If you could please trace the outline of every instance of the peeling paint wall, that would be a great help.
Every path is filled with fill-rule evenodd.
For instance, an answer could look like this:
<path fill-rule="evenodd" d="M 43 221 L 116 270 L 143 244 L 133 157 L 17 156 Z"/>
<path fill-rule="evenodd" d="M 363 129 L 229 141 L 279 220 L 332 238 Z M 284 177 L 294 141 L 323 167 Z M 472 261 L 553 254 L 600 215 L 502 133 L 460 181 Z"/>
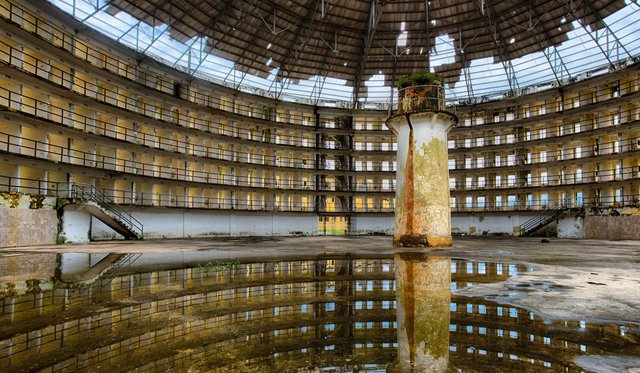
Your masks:
<path fill-rule="evenodd" d="M 90 238 L 91 220 L 92 218 L 90 214 L 81 207 L 83 206 L 70 204 L 65 206 L 64 205 L 62 217 L 62 229 L 61 236 L 64 240 L 65 243 L 80 243 L 89 242 Z"/>
<path fill-rule="evenodd" d="M 55 244 L 58 231 L 58 221 L 57 214 L 55 210 L 56 198 L 44 197 L 34 206 L 29 206 L 34 203 L 30 195 L 15 195 L 15 197 L 11 197 L 6 193 L 8 197 L 0 196 L 0 247 L 7 247 L 33 245 L 42 245 Z"/>
<path fill-rule="evenodd" d="M 557 228 L 557 238 L 576 238 L 580 239 L 585 238 L 585 226 L 584 217 L 576 214 L 570 214 L 561 217 L 558 221 Z"/>

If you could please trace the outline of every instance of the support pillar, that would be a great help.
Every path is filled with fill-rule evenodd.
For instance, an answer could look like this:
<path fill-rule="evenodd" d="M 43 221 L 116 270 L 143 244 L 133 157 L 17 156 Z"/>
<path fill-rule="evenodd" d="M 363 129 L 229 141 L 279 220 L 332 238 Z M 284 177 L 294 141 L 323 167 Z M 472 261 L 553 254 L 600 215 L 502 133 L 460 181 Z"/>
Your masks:
<path fill-rule="evenodd" d="M 457 116 L 443 110 L 435 110 L 427 104 L 422 108 L 408 112 L 404 111 L 389 118 L 386 124 L 397 136 L 397 162 L 394 237 L 393 245 L 406 247 L 419 246 L 451 246 L 451 217 L 449 183 L 447 133 L 457 121 Z M 444 96 L 442 99 L 442 108 L 444 108 Z"/>
<path fill-rule="evenodd" d="M 451 280 L 450 272 L 451 264 L 451 259 L 447 257 L 438 257 L 415 253 L 394 254 L 397 308 L 398 361 L 387 371 L 395 373 L 434 372 L 447 372 L 449 360 L 449 333 L 451 292 L 450 288 Z"/>

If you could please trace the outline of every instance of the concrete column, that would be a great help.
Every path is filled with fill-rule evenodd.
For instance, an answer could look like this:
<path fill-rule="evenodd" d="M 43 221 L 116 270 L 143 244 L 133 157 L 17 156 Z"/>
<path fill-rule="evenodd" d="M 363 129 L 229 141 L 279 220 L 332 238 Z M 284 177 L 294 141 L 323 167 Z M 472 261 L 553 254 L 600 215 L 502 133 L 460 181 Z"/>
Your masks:
<path fill-rule="evenodd" d="M 448 372 L 449 346 L 450 302 L 451 298 L 450 285 L 450 274 L 451 260 L 447 257 L 437 257 L 416 253 L 394 254 L 397 306 L 398 361 L 390 372 L 406 373 L 413 372 Z"/>
<path fill-rule="evenodd" d="M 449 184 L 447 134 L 457 119 L 454 115 L 447 112 L 426 110 L 400 114 L 388 118 L 387 125 L 397 136 L 397 172 L 394 235 L 394 245 L 407 247 L 416 246 L 451 246 L 451 218 Z"/>

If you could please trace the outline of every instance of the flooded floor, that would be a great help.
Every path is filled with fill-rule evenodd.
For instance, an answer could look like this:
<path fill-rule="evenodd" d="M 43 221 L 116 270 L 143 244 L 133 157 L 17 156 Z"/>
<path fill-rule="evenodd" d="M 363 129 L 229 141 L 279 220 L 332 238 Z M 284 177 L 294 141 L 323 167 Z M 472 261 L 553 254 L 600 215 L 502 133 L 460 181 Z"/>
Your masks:
<path fill-rule="evenodd" d="M 640 310 L 629 313 L 637 318 L 606 319 L 589 317 L 558 317 L 548 304 L 543 313 L 526 302 L 543 294 L 561 298 L 576 291 L 543 263 L 503 260 L 494 253 L 488 261 L 478 249 L 476 260 L 444 256 L 443 251 L 421 252 L 366 251 L 351 252 L 300 250 L 269 251 L 259 242 L 243 242 L 243 250 L 224 250 L 201 247 L 194 251 L 140 253 L 87 251 L 73 252 L 73 247 L 49 253 L 0 251 L 0 372 L 352 372 L 532 372 L 539 371 L 562 372 L 600 371 L 639 372 L 640 366 Z M 600 279 L 585 287 L 606 288 L 609 281 Z M 502 257 L 517 257 L 516 250 L 494 249 L 505 253 Z M 577 270 L 564 258 L 565 270 Z M 637 290 L 628 297 L 639 297 Z"/>

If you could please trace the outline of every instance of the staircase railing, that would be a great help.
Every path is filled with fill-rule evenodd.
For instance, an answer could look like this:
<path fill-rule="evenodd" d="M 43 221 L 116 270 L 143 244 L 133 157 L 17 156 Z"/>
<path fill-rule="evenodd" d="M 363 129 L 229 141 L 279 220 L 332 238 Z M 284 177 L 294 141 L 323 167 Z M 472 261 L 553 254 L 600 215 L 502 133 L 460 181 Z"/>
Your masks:
<path fill-rule="evenodd" d="M 143 225 L 139 220 L 135 219 L 132 215 L 121 208 L 98 188 L 92 185 L 87 185 L 73 184 L 72 189 L 72 197 L 78 199 L 94 201 L 95 202 L 104 209 L 109 212 L 122 223 L 126 225 L 140 238 L 142 238 L 144 233 L 143 229 Z"/>
<path fill-rule="evenodd" d="M 543 227 L 558 217 L 565 209 L 565 207 L 561 205 L 557 205 L 557 206 L 546 209 L 541 212 L 530 219 L 524 222 L 520 227 L 520 235 L 525 236 Z"/>

